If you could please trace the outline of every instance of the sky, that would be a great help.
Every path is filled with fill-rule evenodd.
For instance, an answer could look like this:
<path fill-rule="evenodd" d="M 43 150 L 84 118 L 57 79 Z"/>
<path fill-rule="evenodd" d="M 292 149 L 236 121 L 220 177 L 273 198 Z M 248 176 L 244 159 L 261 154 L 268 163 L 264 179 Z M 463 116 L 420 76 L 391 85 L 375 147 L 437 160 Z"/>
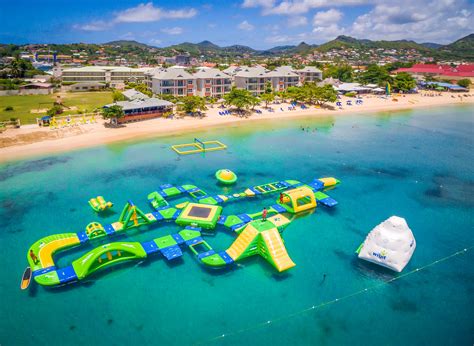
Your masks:
<path fill-rule="evenodd" d="M 265 49 L 276 46 L 297 44 L 303 41 L 312 44 L 320 44 L 335 38 L 341 34 L 361 39 L 384 40 L 398 40 L 403 39 L 446 44 L 474 32 L 474 0 L 236 0 L 154 1 L 92 0 L 41 0 L 0 0 L 0 43 L 103 43 L 115 40 L 134 40 L 158 47 L 162 47 L 183 42 L 198 42 L 208 40 L 221 46 L 237 44 L 246 45 L 256 49 Z"/>

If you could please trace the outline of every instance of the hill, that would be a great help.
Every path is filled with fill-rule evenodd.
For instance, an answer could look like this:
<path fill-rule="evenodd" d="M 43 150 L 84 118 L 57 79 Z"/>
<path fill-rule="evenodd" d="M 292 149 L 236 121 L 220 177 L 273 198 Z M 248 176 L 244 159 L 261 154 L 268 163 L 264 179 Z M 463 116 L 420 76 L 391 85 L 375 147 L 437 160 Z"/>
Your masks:
<path fill-rule="evenodd" d="M 474 60 L 474 34 L 470 34 L 450 44 L 441 46 L 435 43 L 424 43 L 420 44 L 409 40 L 388 41 L 384 40 L 376 41 L 360 39 L 342 35 L 330 41 L 320 45 L 309 44 L 305 42 L 295 45 L 283 45 L 264 50 L 257 50 L 244 45 L 219 46 L 210 41 L 206 40 L 197 43 L 185 42 L 160 48 L 132 40 L 118 40 L 100 44 L 77 43 L 71 44 L 58 44 L 40 45 L 39 51 L 52 52 L 71 55 L 77 52 L 86 52 L 90 61 L 104 55 L 113 61 L 117 58 L 125 58 L 130 62 L 153 61 L 155 55 L 172 56 L 178 54 L 188 54 L 195 57 L 205 56 L 207 58 L 215 58 L 224 57 L 235 58 L 247 55 L 251 57 L 267 57 L 301 55 L 306 55 L 315 51 L 325 53 L 331 50 L 340 50 L 350 48 L 358 50 L 362 60 L 366 49 L 414 50 L 422 56 L 433 57 L 439 59 L 457 59 Z M 0 44 L 0 57 L 17 55 L 29 46 L 27 45 Z"/>
<path fill-rule="evenodd" d="M 106 46 L 123 47 L 130 47 L 147 49 L 150 48 L 155 48 L 146 44 L 142 43 L 132 40 L 115 40 L 117 41 L 113 41 L 102 44 Z"/>
<path fill-rule="evenodd" d="M 432 49 L 428 47 L 424 46 L 413 41 L 404 40 L 392 41 L 387 41 L 383 40 L 379 41 L 373 41 L 365 39 L 357 39 L 352 37 L 340 35 L 335 39 L 319 46 L 316 50 L 324 53 L 330 50 L 335 49 L 342 49 L 351 48 L 360 49 L 369 48 L 398 49 L 414 49 L 419 51 L 428 53 L 432 51 Z"/>
<path fill-rule="evenodd" d="M 474 33 L 473 33 L 458 40 L 450 44 L 442 46 L 438 48 L 438 52 L 442 55 L 452 57 L 459 57 L 471 60 L 474 60 Z"/>

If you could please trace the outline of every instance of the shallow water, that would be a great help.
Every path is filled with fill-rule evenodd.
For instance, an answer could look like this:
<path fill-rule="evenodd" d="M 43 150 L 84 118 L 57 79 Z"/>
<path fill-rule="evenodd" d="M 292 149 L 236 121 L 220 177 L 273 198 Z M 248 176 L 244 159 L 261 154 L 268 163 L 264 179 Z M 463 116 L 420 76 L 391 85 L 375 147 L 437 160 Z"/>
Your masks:
<path fill-rule="evenodd" d="M 302 310 L 375 286 L 400 275 L 357 260 L 353 252 L 375 225 L 392 215 L 405 217 L 417 238 L 417 249 L 405 272 L 416 269 L 474 244 L 473 208 L 474 204 L 474 106 L 463 106 L 370 115 L 357 115 L 334 118 L 295 120 L 209 130 L 189 135 L 110 145 L 58 155 L 0 165 L 0 216 L 3 221 L 0 237 L 3 264 L 0 268 L 0 345 L 177 344 L 338 344 L 429 345 L 472 344 L 474 340 L 474 256 L 472 251 L 356 296 L 310 311 Z M 287 250 L 297 266 L 281 276 L 263 259 L 251 258 L 228 270 L 212 271 L 204 269 L 188 251 L 174 264 L 155 258 L 101 273 L 80 284 L 49 290 L 34 285 L 26 292 L 18 289 L 28 247 L 31 243 L 48 234 L 80 231 L 91 221 L 110 222 L 118 218 L 117 213 L 101 218 L 94 215 L 86 202 L 91 196 L 103 195 L 114 202 L 116 212 L 130 198 L 143 210 L 149 210 L 145 196 L 163 183 L 179 184 L 192 183 L 212 194 L 225 190 L 215 184 L 214 171 L 228 167 L 239 175 L 238 183 L 225 192 L 240 191 L 246 187 L 276 180 L 294 179 L 309 183 L 314 177 L 335 176 L 343 183 L 328 193 L 341 203 L 332 211 L 320 206 L 314 214 L 297 219 L 283 232 Z M 222 140 L 230 148 L 226 151 L 179 157 L 168 147 L 173 144 L 192 141 L 193 137 Z M 269 198 L 226 205 L 224 214 L 258 211 L 273 201 Z M 126 239 L 143 241 L 178 231 L 178 227 L 168 224 L 145 231 L 130 233 Z M 228 248 L 234 238 L 225 230 L 219 228 L 215 236 L 207 236 L 206 240 L 217 250 Z M 65 265 L 91 248 L 81 248 L 56 257 L 59 265 Z"/>

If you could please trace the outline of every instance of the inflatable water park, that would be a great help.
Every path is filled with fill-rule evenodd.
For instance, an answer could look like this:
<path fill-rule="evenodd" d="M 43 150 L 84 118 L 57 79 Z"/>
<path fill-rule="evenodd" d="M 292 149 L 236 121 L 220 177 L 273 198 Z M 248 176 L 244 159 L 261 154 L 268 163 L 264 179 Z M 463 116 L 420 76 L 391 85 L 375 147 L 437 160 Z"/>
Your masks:
<path fill-rule="evenodd" d="M 295 266 L 286 249 L 281 232 L 299 215 L 308 214 L 319 205 L 330 208 L 336 206 L 337 202 L 325 193 L 340 183 L 335 177 L 315 179 L 306 184 L 296 180 L 283 180 L 250 187 L 239 193 L 211 195 L 194 185 L 189 184 L 178 186 L 167 184 L 162 185 L 147 196 L 150 212 L 144 211 L 129 199 L 124 206 L 117 221 L 106 225 L 95 221 L 90 222 L 83 230 L 46 236 L 33 243 L 26 253 L 29 266 L 22 277 L 21 288 L 26 288 L 31 276 L 36 283 L 45 286 L 58 286 L 81 281 L 98 271 L 102 271 L 123 262 L 135 260 L 144 260 L 152 256 L 160 256 L 166 260 L 171 261 L 183 255 L 183 250 L 188 249 L 202 265 L 211 268 L 226 268 L 247 257 L 260 256 L 279 272 L 284 272 Z M 163 222 L 174 223 L 180 227 L 180 231 L 143 242 L 125 241 L 107 242 L 115 236 L 125 234 L 130 230 L 145 232 L 152 226 Z M 246 213 L 235 215 L 225 215 L 224 206 L 229 203 L 252 199 L 258 202 L 260 196 L 275 195 L 275 203 L 254 213 Z M 235 241 L 225 250 L 214 250 L 203 237 L 210 232 L 219 231 L 224 228 L 236 235 Z M 59 267 L 54 258 L 57 254 L 90 243 L 94 248 L 73 261 L 68 266 Z M 104 210 L 112 205 L 101 196 L 89 201 L 90 206 L 96 211 Z M 233 183 L 238 178 L 232 171 L 222 170 L 216 175 L 225 183 Z M 172 200 L 178 199 L 186 201 L 173 205 Z"/>

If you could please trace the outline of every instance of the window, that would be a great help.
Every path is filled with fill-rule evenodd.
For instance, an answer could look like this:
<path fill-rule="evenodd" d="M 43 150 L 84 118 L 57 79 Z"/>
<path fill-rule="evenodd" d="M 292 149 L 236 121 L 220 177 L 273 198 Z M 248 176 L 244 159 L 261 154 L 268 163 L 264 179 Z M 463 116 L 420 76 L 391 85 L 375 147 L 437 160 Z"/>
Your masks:
<path fill-rule="evenodd" d="M 193 80 L 188 80 L 188 85 L 192 85 L 193 84 Z"/>

